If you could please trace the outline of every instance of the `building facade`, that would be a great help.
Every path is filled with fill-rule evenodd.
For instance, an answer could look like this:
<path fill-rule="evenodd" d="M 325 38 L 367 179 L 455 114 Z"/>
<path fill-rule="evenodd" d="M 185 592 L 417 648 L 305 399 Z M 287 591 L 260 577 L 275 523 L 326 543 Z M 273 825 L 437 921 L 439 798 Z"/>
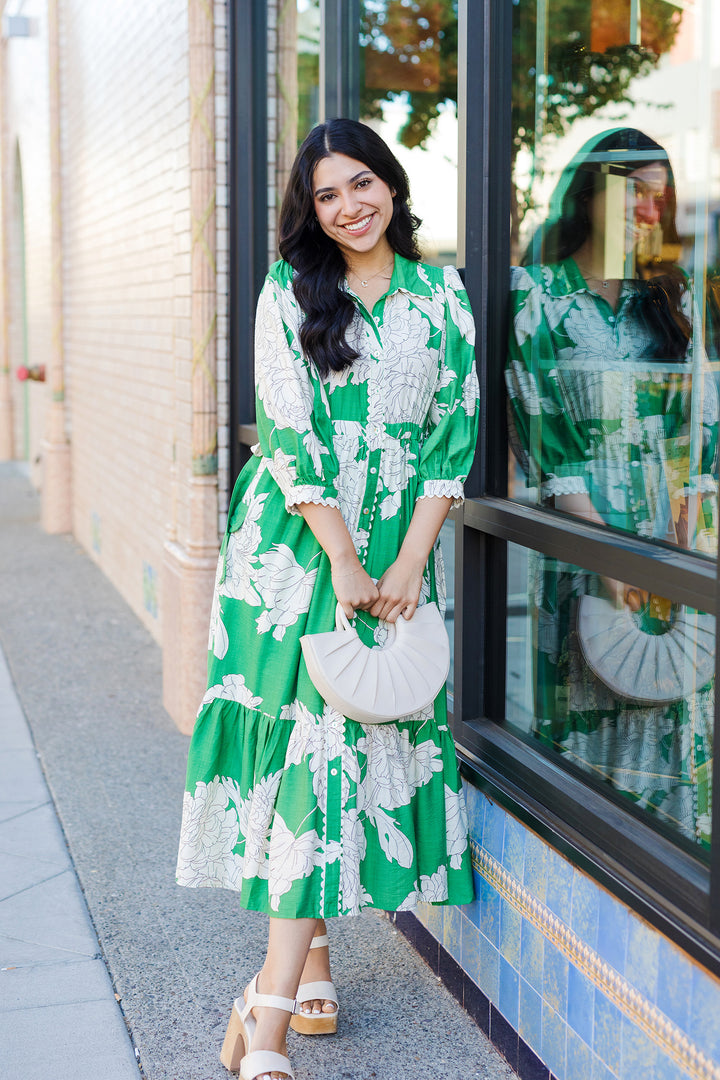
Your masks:
<path fill-rule="evenodd" d="M 394 918 L 523 1077 L 572 1080 L 720 1078 L 720 826 L 712 793 L 717 556 L 717 457 L 720 269 L 720 12 L 712 0 L 235 0 L 82 5 L 74 0 L 7 0 L 2 40 L 2 233 L 0 453 L 25 459 L 42 494 L 45 528 L 75 533 L 163 646 L 166 706 L 189 731 L 202 680 L 206 616 L 228 488 L 253 444 L 252 326 L 255 300 L 276 248 L 276 213 L 297 143 L 323 117 L 350 115 L 370 123 L 387 139 L 408 171 L 427 261 L 461 265 L 476 317 L 484 420 L 466 502 L 442 531 L 451 592 L 447 618 L 454 650 L 451 690 L 452 722 L 466 788 L 477 899 L 462 910 L 422 905 Z"/>

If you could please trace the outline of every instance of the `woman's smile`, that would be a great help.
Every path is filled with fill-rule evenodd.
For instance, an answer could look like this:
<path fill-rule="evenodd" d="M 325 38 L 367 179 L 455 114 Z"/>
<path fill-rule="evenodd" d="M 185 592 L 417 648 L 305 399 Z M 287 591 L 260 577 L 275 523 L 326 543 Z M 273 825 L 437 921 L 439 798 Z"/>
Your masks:
<path fill-rule="evenodd" d="M 386 261 L 392 251 L 385 235 L 394 211 L 393 193 L 388 185 L 365 164 L 342 154 L 332 153 L 318 161 L 313 178 L 315 212 L 321 229 L 339 245 L 348 263 L 357 268 L 363 264 L 375 266 L 379 259 Z"/>

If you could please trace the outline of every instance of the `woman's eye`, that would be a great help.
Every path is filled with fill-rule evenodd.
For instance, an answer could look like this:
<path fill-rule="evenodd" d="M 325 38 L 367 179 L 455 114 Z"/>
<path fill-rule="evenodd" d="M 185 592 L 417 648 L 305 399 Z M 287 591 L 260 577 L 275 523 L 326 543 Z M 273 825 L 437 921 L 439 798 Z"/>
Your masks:
<path fill-rule="evenodd" d="M 324 203 L 330 201 L 330 199 L 334 198 L 334 195 L 331 193 L 326 193 L 320 197 L 320 201 Z"/>
<path fill-rule="evenodd" d="M 364 178 L 357 183 L 357 188 L 363 188 L 368 186 L 371 182 L 371 178 Z"/>

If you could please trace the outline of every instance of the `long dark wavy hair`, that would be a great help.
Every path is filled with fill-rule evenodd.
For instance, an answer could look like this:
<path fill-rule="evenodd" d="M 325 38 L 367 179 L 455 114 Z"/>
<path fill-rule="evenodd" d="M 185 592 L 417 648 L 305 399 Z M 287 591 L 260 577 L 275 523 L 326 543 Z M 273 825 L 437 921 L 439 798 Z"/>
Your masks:
<path fill-rule="evenodd" d="M 409 185 L 406 173 L 381 137 L 368 126 L 350 119 L 338 118 L 316 126 L 303 142 L 294 161 L 279 216 L 279 249 L 281 256 L 294 268 L 293 289 L 299 305 L 305 315 L 300 331 L 301 346 L 322 376 L 349 367 L 359 354 L 346 342 L 346 333 L 355 312 L 353 301 L 340 286 L 346 272 L 346 264 L 339 246 L 321 230 L 315 212 L 313 186 L 315 169 L 320 161 L 334 153 L 342 154 L 364 164 L 394 191 L 392 216 L 385 235 L 393 251 L 414 262 L 421 258 L 415 235 L 421 223 L 409 208 Z"/>
<path fill-rule="evenodd" d="M 522 263 L 556 263 L 571 256 L 581 248 L 592 229 L 591 201 L 602 189 L 606 173 L 626 176 L 647 165 L 660 163 L 667 172 L 664 204 L 659 222 L 662 233 L 661 255 L 643 265 L 636 284 L 635 311 L 650 333 L 654 343 L 651 358 L 671 360 L 685 359 L 691 338 L 691 325 L 682 310 L 682 300 L 688 286 L 687 278 L 676 262 L 681 252 L 681 244 L 676 225 L 676 193 L 674 175 L 667 153 L 661 145 L 639 130 L 630 128 L 618 128 L 592 138 L 580 149 L 565 169 L 551 199 L 548 219 L 538 230 L 528 247 Z"/>

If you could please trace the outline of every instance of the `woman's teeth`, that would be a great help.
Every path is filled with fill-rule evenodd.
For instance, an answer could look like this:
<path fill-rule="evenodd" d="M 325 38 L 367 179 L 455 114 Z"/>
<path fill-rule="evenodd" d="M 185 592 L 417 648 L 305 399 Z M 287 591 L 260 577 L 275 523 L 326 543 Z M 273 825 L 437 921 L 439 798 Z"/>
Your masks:
<path fill-rule="evenodd" d="M 358 222 L 353 223 L 352 225 L 346 223 L 343 227 L 348 231 L 352 232 L 359 231 L 366 227 L 370 221 L 373 215 L 369 215 Z"/>

